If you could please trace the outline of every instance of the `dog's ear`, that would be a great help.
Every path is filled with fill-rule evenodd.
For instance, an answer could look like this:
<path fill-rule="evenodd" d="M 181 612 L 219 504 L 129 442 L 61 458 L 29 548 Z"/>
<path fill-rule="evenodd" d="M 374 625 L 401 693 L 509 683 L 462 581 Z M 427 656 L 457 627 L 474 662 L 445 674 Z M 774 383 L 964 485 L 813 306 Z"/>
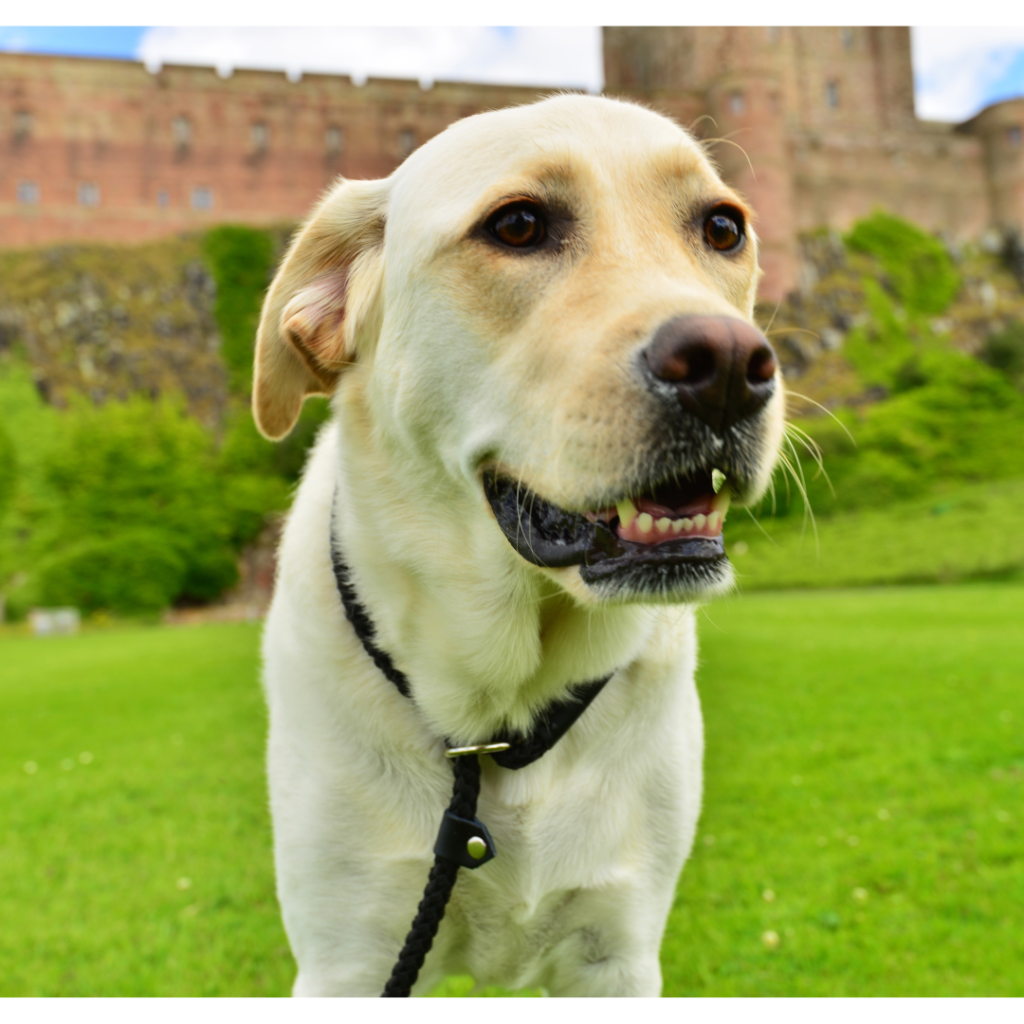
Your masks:
<path fill-rule="evenodd" d="M 257 426 L 268 439 L 280 439 L 292 429 L 306 395 L 332 393 L 344 368 L 356 359 L 357 337 L 377 300 L 382 276 L 386 181 L 340 181 L 322 201 L 301 231 L 296 235 L 266 296 L 257 335 L 252 408 Z"/>

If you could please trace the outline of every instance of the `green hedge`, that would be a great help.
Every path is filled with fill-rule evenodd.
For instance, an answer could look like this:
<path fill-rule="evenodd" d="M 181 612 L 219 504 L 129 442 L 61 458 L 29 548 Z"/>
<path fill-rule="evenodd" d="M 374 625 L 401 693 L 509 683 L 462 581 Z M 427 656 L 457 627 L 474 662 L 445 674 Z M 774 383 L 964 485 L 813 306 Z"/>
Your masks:
<path fill-rule="evenodd" d="M 17 466 L 14 445 L 3 423 L 0 421 L 0 517 L 3 516 L 14 495 L 17 477 Z"/>
<path fill-rule="evenodd" d="M 114 536 L 88 539 L 43 562 L 39 568 L 34 597 L 44 606 L 73 605 L 87 612 L 104 609 L 126 614 L 155 611 L 167 607 L 182 590 L 188 567 L 171 536 L 162 530 L 123 530 Z"/>
<path fill-rule="evenodd" d="M 216 297 L 213 310 L 222 339 L 222 356 L 228 368 L 233 389 L 240 394 L 248 394 L 251 387 L 254 343 L 263 297 L 272 275 L 275 247 L 273 238 L 269 231 L 242 226 L 224 225 L 212 229 L 205 234 L 203 246 L 205 258 L 216 284 Z"/>
<path fill-rule="evenodd" d="M 289 487 L 282 478 L 253 471 L 226 458 L 211 435 L 174 400 L 154 402 L 138 396 L 125 403 L 111 403 L 98 409 L 82 404 L 68 413 L 62 446 L 48 459 L 48 478 L 56 498 L 45 535 L 47 548 L 34 585 L 47 603 L 77 604 L 87 610 L 106 606 L 119 611 L 165 606 L 175 601 L 206 601 L 214 598 L 237 581 L 237 552 L 261 530 L 269 511 L 286 507 Z"/>

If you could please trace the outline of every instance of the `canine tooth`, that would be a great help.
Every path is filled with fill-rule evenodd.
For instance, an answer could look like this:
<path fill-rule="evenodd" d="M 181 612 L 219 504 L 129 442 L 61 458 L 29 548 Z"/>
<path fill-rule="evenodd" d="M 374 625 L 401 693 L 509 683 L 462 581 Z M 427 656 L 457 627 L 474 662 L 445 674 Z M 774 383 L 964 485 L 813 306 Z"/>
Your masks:
<path fill-rule="evenodd" d="M 703 529 L 707 522 L 707 517 L 703 514 L 698 514 L 693 517 L 694 528 Z"/>
<path fill-rule="evenodd" d="M 694 528 L 694 520 L 685 517 L 680 520 L 682 530 L 686 532 L 691 532 Z"/>
<path fill-rule="evenodd" d="M 731 489 L 727 483 L 714 497 L 711 503 L 712 509 L 721 513 L 724 520 L 731 503 Z"/>
<path fill-rule="evenodd" d="M 627 498 L 617 503 L 616 507 L 621 526 L 626 529 L 637 516 L 637 509 L 631 500 Z"/>
<path fill-rule="evenodd" d="M 671 524 L 671 520 L 667 517 L 663 517 L 657 520 L 656 525 L 658 532 L 664 534 L 669 531 Z"/>
<path fill-rule="evenodd" d="M 653 517 L 647 513 L 641 513 L 637 518 L 637 526 L 641 533 L 649 533 L 653 524 Z"/>
<path fill-rule="evenodd" d="M 721 514 L 717 511 L 712 511 L 707 517 L 707 525 L 710 530 L 715 531 L 719 529 L 721 522 Z"/>
<path fill-rule="evenodd" d="M 671 522 L 672 532 L 678 534 L 683 530 L 684 520 L 680 519 L 676 519 Z"/>
<path fill-rule="evenodd" d="M 713 469 L 711 473 L 713 488 L 716 494 L 720 492 L 726 480 L 726 474 L 717 469 Z"/>

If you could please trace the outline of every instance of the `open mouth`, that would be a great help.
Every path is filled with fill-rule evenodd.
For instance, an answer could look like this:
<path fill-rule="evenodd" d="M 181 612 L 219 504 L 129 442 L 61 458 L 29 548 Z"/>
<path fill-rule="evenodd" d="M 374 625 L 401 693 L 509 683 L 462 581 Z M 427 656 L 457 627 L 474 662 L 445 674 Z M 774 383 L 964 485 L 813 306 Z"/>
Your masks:
<path fill-rule="evenodd" d="M 583 581 L 603 591 L 640 593 L 697 591 L 728 580 L 729 570 L 721 533 L 728 509 L 732 490 L 724 474 L 715 469 L 653 485 L 603 508 L 574 512 L 560 508 L 494 471 L 484 474 L 484 490 L 497 520 L 509 542 L 522 557 L 537 565 L 552 567 L 579 565 Z"/>

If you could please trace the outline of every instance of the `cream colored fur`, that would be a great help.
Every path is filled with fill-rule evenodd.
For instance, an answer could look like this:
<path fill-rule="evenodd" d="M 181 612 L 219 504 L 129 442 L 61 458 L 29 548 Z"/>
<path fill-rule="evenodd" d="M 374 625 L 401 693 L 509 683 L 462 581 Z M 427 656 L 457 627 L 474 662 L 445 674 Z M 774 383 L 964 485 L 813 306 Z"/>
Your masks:
<path fill-rule="evenodd" d="M 649 426 L 628 375 L 628 361 L 664 320 L 691 312 L 751 318 L 757 277 L 754 238 L 740 259 L 719 259 L 685 225 L 688 211 L 708 196 L 743 207 L 690 136 L 671 122 L 633 104 L 564 95 L 538 104 L 470 117 L 428 142 L 383 182 L 342 181 L 324 198 L 290 248 L 266 300 L 258 341 L 254 411 L 264 433 L 279 438 L 291 428 L 306 394 L 331 393 L 334 415 L 312 454 L 284 534 L 276 592 L 264 634 L 265 679 L 270 711 L 269 768 L 279 895 L 299 970 L 295 994 L 376 996 L 382 991 L 420 899 L 453 776 L 442 742 L 479 743 L 503 728 L 528 729 L 536 712 L 574 683 L 616 675 L 564 739 L 534 765 L 514 773 L 485 760 L 479 813 L 494 835 L 499 857 L 477 871 L 463 870 L 415 992 L 427 992 L 447 973 L 470 973 L 480 985 L 539 986 L 559 995 L 657 995 L 661 986 L 658 951 L 676 880 L 693 841 L 701 798 L 702 725 L 694 680 L 697 650 L 692 605 L 601 602 L 572 569 L 541 569 L 522 560 L 500 531 L 481 489 L 481 467 L 496 465 L 551 502 L 579 511 L 636 465 L 638 439 Z M 555 260 L 509 255 L 479 240 L 477 228 L 508 197 L 537 195 L 575 210 L 586 243 Z M 328 539 L 333 504 L 339 545 L 383 647 L 411 680 L 414 700 L 404 699 L 371 663 L 344 616 L 332 573 Z M 763 418 L 765 458 L 750 496 L 765 487 L 782 431 L 780 394 Z"/>

